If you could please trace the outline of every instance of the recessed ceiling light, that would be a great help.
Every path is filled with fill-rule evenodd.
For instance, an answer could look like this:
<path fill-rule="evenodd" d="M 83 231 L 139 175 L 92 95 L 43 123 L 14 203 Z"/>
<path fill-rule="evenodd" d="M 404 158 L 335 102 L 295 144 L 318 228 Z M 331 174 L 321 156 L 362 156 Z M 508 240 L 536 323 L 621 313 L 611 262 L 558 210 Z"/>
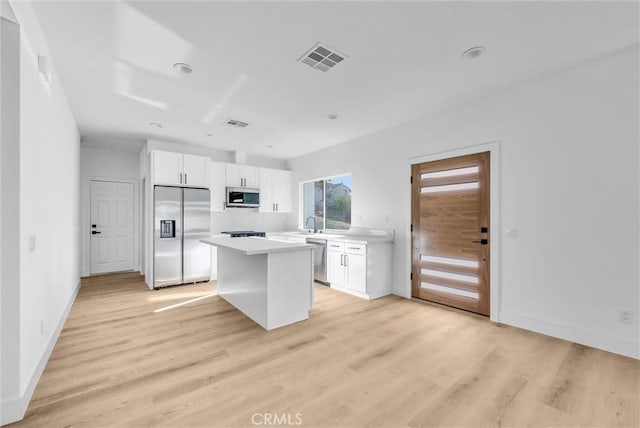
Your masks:
<path fill-rule="evenodd" d="M 211 133 L 207 133 L 209 134 L 205 134 L 209 137 L 213 136 L 213 134 Z"/>
<path fill-rule="evenodd" d="M 190 74 L 193 72 L 193 68 L 189 64 L 183 63 L 175 63 L 173 66 L 176 70 L 185 74 Z"/>
<path fill-rule="evenodd" d="M 467 60 L 475 59 L 482 55 L 485 50 L 485 47 L 480 46 L 476 46 L 468 49 L 464 51 L 460 56 L 464 59 L 469 59 Z"/>
<path fill-rule="evenodd" d="M 328 114 L 328 118 L 332 120 L 334 120 L 338 118 L 339 116 L 337 114 L 331 113 L 332 114 Z"/>
<path fill-rule="evenodd" d="M 158 128 L 162 128 L 163 125 L 159 123 L 155 122 L 151 122 L 148 124 L 152 127 Z"/>

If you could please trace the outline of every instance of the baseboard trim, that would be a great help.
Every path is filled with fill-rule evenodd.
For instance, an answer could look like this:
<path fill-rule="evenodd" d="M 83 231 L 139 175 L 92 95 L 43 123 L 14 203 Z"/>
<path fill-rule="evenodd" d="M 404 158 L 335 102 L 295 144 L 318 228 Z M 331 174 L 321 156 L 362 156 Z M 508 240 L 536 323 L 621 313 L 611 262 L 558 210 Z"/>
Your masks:
<path fill-rule="evenodd" d="M 5 425 L 22 420 L 28 407 L 30 401 L 37 385 L 49 359 L 66 321 L 66 320 L 79 292 L 81 282 L 78 280 L 76 287 L 71 298 L 68 303 L 62 316 L 58 323 L 44 352 L 39 361 L 29 382 L 21 396 L 11 398 L 1 403 L 0 416 L 0 425 Z"/>
<path fill-rule="evenodd" d="M 640 359 L 640 342 L 624 339 L 557 323 L 544 320 L 529 316 L 502 310 L 499 315 L 500 323 L 509 325 L 580 344 L 636 359 Z"/>

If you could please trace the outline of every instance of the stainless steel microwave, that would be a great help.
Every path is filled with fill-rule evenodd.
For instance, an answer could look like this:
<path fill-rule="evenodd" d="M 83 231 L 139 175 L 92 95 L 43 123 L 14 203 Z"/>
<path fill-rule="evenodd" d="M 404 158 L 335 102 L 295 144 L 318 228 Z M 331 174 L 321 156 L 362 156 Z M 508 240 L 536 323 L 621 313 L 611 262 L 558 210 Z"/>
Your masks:
<path fill-rule="evenodd" d="M 247 207 L 251 208 L 260 206 L 260 196 L 259 189 L 244 188 L 232 187 L 226 187 L 226 207 Z"/>

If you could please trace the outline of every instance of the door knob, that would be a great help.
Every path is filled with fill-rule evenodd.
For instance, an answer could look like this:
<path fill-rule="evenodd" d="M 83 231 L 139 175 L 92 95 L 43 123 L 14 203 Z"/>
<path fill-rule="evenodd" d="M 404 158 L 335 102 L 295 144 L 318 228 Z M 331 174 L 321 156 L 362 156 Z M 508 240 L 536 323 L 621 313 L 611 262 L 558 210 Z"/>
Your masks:
<path fill-rule="evenodd" d="M 97 231 L 94 231 L 90 232 L 94 235 L 97 234 L 101 234 L 101 232 Z"/>
<path fill-rule="evenodd" d="M 482 245 L 486 245 L 488 244 L 488 240 L 486 239 L 480 239 L 482 240 L 473 241 L 473 243 L 480 243 Z"/>

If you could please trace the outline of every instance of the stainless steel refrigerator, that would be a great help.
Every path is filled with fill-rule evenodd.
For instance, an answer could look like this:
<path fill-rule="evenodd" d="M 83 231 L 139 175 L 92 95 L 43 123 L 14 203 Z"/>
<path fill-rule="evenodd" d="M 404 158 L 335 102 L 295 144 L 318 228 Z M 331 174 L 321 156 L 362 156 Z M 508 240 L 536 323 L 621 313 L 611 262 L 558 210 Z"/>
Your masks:
<path fill-rule="evenodd" d="M 154 288 L 210 280 L 211 258 L 211 247 L 200 242 L 200 239 L 210 236 L 210 195 L 208 189 L 154 186 Z"/>

